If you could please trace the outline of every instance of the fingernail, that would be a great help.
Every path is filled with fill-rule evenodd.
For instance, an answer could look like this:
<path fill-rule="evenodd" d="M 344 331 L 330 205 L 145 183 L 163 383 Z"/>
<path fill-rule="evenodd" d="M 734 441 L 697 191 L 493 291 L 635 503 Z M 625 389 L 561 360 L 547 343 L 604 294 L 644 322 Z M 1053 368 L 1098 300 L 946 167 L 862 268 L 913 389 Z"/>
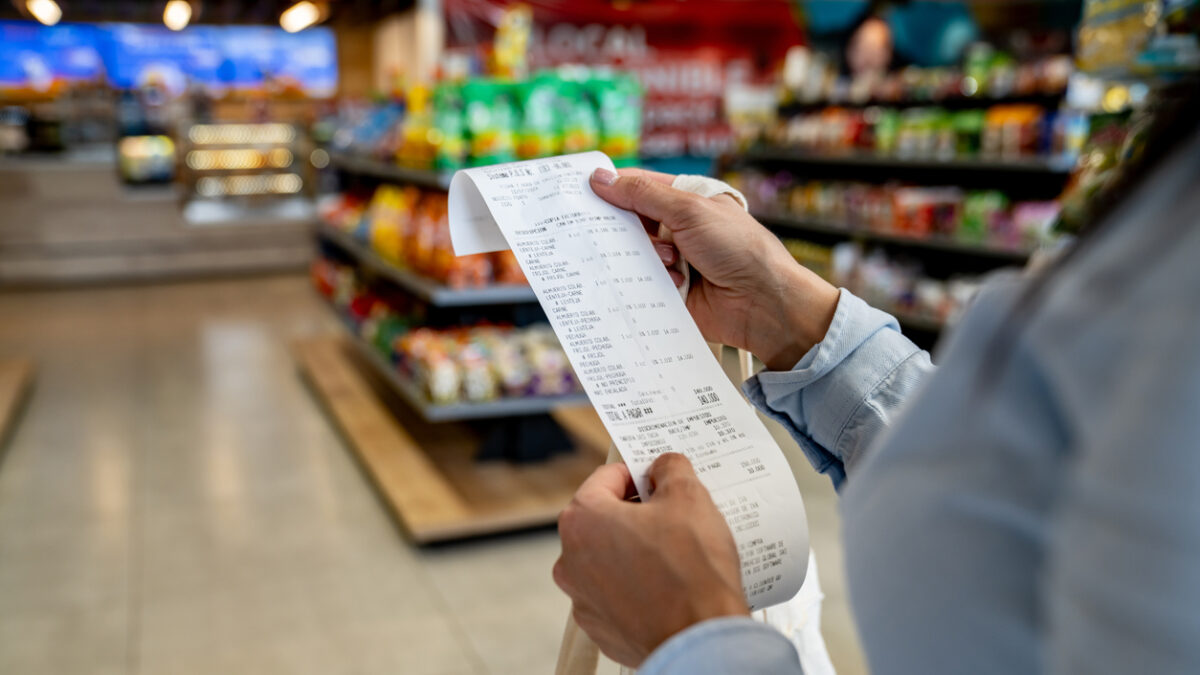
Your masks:
<path fill-rule="evenodd" d="M 603 168 L 597 168 L 592 175 L 592 180 L 603 185 L 613 185 L 619 177 L 613 172 Z"/>
<path fill-rule="evenodd" d="M 656 244 L 655 247 L 658 255 L 664 264 L 673 264 L 675 261 L 675 252 L 674 247 L 668 244 Z"/>

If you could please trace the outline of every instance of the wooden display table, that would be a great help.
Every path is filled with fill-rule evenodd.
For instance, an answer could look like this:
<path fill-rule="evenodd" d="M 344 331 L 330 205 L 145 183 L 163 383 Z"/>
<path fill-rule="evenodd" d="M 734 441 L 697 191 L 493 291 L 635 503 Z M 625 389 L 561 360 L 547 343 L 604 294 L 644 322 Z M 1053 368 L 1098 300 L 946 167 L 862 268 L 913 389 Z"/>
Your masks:
<path fill-rule="evenodd" d="M 576 449 L 537 463 L 513 463 L 501 460 L 481 461 L 477 457 L 483 439 L 468 423 L 439 423 L 432 421 L 381 377 L 378 364 L 369 363 L 349 338 L 312 339 L 294 344 L 293 350 L 299 368 L 405 531 L 416 543 L 428 543 L 552 524 L 584 478 L 605 460 L 609 438 L 595 412 L 588 406 L 557 407 L 549 413 L 572 439 Z"/>
<path fill-rule="evenodd" d="M 28 393 L 31 385 L 34 371 L 34 366 L 31 360 L 23 358 L 0 359 L 0 448 L 15 426 L 15 420 Z"/>

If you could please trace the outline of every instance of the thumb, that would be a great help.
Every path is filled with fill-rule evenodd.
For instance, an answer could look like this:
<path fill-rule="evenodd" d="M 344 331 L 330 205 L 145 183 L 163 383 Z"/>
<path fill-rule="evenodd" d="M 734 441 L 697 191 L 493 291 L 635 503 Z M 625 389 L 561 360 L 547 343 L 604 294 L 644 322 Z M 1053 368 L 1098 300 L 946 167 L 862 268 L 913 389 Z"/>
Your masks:
<path fill-rule="evenodd" d="M 576 499 L 587 501 L 592 500 L 600 502 L 621 501 L 636 493 L 630 471 L 624 463 L 618 462 L 600 466 L 581 484 L 576 493 Z"/>
<path fill-rule="evenodd" d="M 699 480 L 689 459 L 682 454 L 673 452 L 660 455 L 652 464 L 648 470 L 647 476 L 654 495 L 661 495 L 666 496 L 690 484 L 699 484 Z"/>
<path fill-rule="evenodd" d="M 672 224 L 696 208 L 699 196 L 678 189 L 659 181 L 648 175 L 640 174 L 620 176 L 606 169 L 601 168 L 594 171 L 591 177 L 591 185 L 594 192 L 603 199 L 615 205 L 664 224 L 671 230 Z"/>

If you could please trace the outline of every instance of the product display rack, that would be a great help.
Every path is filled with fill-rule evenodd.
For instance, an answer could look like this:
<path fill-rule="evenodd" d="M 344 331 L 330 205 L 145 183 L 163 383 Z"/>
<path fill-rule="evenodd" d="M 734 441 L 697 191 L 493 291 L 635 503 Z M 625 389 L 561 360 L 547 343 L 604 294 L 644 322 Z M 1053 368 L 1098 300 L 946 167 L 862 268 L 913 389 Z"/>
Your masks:
<path fill-rule="evenodd" d="M 462 307 L 536 302 L 536 298 L 531 288 L 525 285 L 499 284 L 476 288 L 453 288 L 396 265 L 384 259 L 346 233 L 326 224 L 320 224 L 317 229 L 317 235 L 322 241 L 329 242 L 351 257 L 360 265 L 378 275 L 386 278 L 422 300 L 441 307 Z"/>
<path fill-rule="evenodd" d="M 883 185 L 898 180 L 917 185 L 953 185 L 968 189 L 1000 190 L 1021 199 L 1053 199 L 1063 190 L 1076 159 L 1068 156 L 1040 156 L 1013 158 L 971 157 L 946 158 L 887 155 L 858 151 L 823 152 L 796 148 L 756 146 L 739 155 L 724 157 L 718 166 L 721 171 L 751 169 L 786 172 L 813 180 L 864 182 Z M 913 236 L 813 218 L 780 210 L 760 209 L 753 215 L 780 238 L 796 238 L 827 247 L 846 240 L 872 245 L 920 262 L 925 272 L 935 279 L 948 279 L 958 276 L 976 276 L 1002 267 L 1023 266 L 1033 253 L 1033 248 L 1009 248 L 994 243 L 957 240 L 942 236 Z M 945 326 L 942 321 L 922 314 L 884 307 L 921 346 L 931 347 Z"/>
<path fill-rule="evenodd" d="M 424 419 L 429 422 L 460 421 L 546 414 L 559 407 L 587 405 L 588 399 L 585 393 L 568 394 L 559 396 L 537 396 L 501 398 L 484 402 L 466 402 L 443 404 L 432 403 L 421 391 L 418 385 L 394 367 L 374 348 L 357 336 L 352 336 L 350 343 L 380 374 L 396 393 Z M 346 326 L 352 332 L 352 326 Z"/>
<path fill-rule="evenodd" d="M 204 123 L 192 125 L 180 138 L 182 181 L 189 195 L 203 199 L 284 198 L 302 193 L 307 183 L 305 163 L 300 159 L 306 155 L 307 140 L 303 133 L 292 124 L 270 122 L 266 123 Z"/>
<path fill-rule="evenodd" d="M 422 544 L 454 540 L 553 524 L 579 484 L 605 459 L 609 438 L 591 407 L 556 408 L 549 416 L 563 430 L 575 451 L 556 455 L 537 463 L 479 461 L 480 443 L 477 431 L 463 424 L 429 424 L 401 401 L 394 401 L 393 389 L 378 382 L 379 369 L 362 366 L 361 354 L 343 338 L 325 338 L 296 342 L 292 351 L 301 372 L 399 524 L 415 543 Z"/>
<path fill-rule="evenodd" d="M 364 339 L 336 306 L 329 305 L 346 327 L 348 336 L 297 344 L 293 350 L 302 371 L 402 527 L 416 543 L 429 543 L 553 524 L 579 484 L 605 459 L 610 440 L 584 394 L 500 398 L 481 402 L 432 403 L 419 385 Z M 426 317 L 436 325 L 454 325 L 491 317 L 508 317 L 517 325 L 544 318 L 533 292 L 527 285 L 502 284 L 456 289 L 390 262 L 345 231 L 320 223 L 315 233 L 319 245 L 361 271 L 364 276 L 403 293 L 425 307 Z M 377 159 L 335 152 L 330 161 L 348 185 L 391 183 L 447 191 L 451 174 L 405 168 Z"/>

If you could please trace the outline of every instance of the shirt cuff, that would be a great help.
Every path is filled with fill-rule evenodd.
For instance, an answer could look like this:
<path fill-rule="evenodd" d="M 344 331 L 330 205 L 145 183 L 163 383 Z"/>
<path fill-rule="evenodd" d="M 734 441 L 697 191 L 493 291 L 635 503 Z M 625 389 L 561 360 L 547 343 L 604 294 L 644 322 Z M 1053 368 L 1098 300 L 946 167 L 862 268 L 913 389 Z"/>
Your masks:
<path fill-rule="evenodd" d="M 732 673 L 751 675 L 762 673 L 802 674 L 798 653 L 790 641 L 776 630 L 746 617 L 722 617 L 698 623 L 671 637 L 650 655 L 638 670 L 639 675 L 698 675 Z"/>
<path fill-rule="evenodd" d="M 852 458 L 842 452 L 842 435 L 853 415 L 896 367 L 919 350 L 913 343 L 903 336 L 894 317 L 872 307 L 845 289 L 841 289 L 837 308 L 825 338 L 806 353 L 790 371 L 763 371 L 743 383 L 743 390 L 751 403 L 768 416 L 784 425 L 796 440 L 815 469 L 830 476 L 837 488 L 845 481 L 845 468 Z"/>

